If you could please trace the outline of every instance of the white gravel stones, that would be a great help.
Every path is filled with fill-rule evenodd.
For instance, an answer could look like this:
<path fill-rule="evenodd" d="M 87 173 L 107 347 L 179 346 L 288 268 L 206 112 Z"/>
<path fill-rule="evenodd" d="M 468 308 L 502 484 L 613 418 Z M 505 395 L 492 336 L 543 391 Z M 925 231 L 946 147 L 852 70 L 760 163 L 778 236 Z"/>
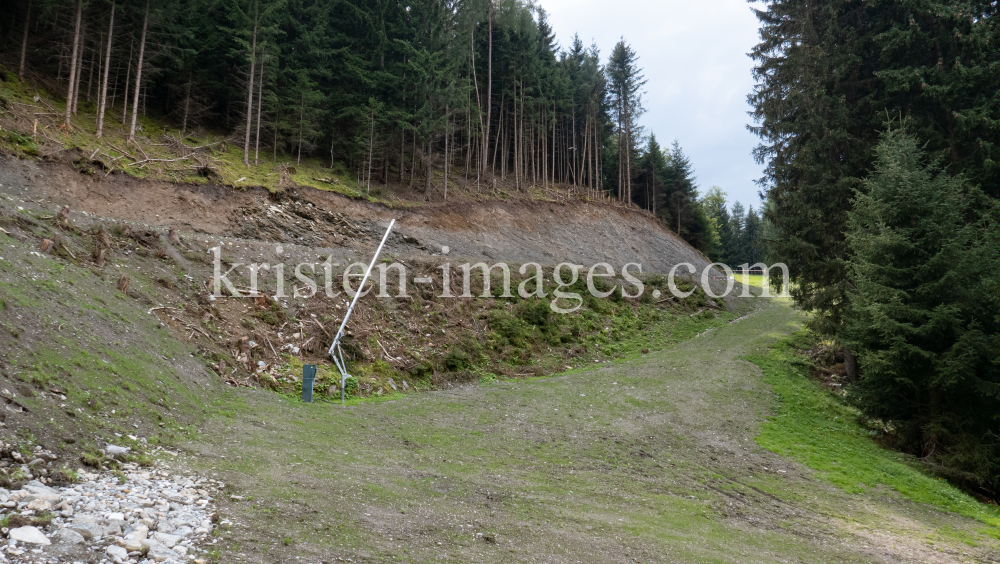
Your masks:
<path fill-rule="evenodd" d="M 121 564 L 129 560 L 128 551 L 124 548 L 117 546 L 108 546 L 106 549 L 106 554 L 117 564 Z"/>
<path fill-rule="evenodd" d="M 20 542 L 41 545 L 50 545 L 51 541 L 37 528 L 32 526 L 27 526 L 18 528 L 11 529 L 9 533 L 9 539 Z"/>
<path fill-rule="evenodd" d="M 107 473 L 90 473 L 80 470 L 81 482 L 70 487 L 53 488 L 34 480 L 17 491 L 0 490 L 0 511 L 33 519 L 44 512 L 53 518 L 44 532 L 36 527 L 22 527 L 10 530 L 8 539 L 0 538 L 0 564 L 71 563 L 84 560 L 107 564 L 139 564 L 196 562 L 203 551 L 197 547 L 208 542 L 212 527 L 212 516 L 215 510 L 214 496 L 225 484 L 211 479 L 182 477 L 160 470 L 143 469 L 134 464 L 124 464 L 118 476 Z"/>

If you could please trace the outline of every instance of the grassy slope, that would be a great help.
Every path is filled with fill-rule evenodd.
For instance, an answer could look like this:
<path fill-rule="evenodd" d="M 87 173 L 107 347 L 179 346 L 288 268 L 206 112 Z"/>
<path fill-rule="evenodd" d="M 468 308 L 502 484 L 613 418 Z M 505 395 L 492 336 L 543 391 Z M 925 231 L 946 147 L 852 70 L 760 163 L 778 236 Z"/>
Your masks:
<path fill-rule="evenodd" d="M 35 251 L 38 242 L 33 238 L 23 243 L 0 233 L 0 390 L 13 396 L 31 411 L 27 413 L 6 414 L 6 429 L 22 442 L 70 451 L 95 450 L 98 437 L 120 444 L 137 445 L 128 435 L 146 438 L 151 443 L 171 442 L 185 426 L 202 420 L 206 414 L 202 402 L 207 390 L 215 388 L 202 363 L 192 358 L 193 348 L 174 339 L 146 309 L 151 305 L 142 302 L 140 296 L 156 295 L 151 276 L 177 276 L 172 267 L 152 257 L 121 257 L 101 270 L 72 259 L 66 251 L 59 251 L 63 256 L 43 255 Z M 12 214 L 7 206 L 0 206 L 0 226 L 17 227 L 35 237 L 71 242 L 70 252 L 86 254 L 69 229 L 55 227 L 50 219 L 32 219 L 38 213 L 28 209 Z M 129 298 L 114 288 L 120 275 L 142 270 L 147 276 L 134 276 Z"/>
<path fill-rule="evenodd" d="M 942 508 L 977 520 L 987 525 L 982 532 L 1000 539 L 1000 510 L 978 502 L 942 479 L 929 476 L 920 471 L 917 461 L 909 456 L 878 447 L 871 439 L 867 431 L 856 423 L 860 413 L 836 399 L 808 378 L 808 366 L 796 356 L 796 351 L 811 343 L 807 334 L 799 333 L 763 354 L 750 355 L 748 359 L 762 368 L 767 383 L 771 385 L 781 402 L 778 414 L 763 424 L 757 441 L 761 446 L 779 454 L 793 458 L 817 471 L 817 476 L 850 493 L 862 493 L 881 486 L 889 487 L 909 499 Z"/>
<path fill-rule="evenodd" d="M 224 474 L 247 500 L 222 503 L 241 525 L 222 537 L 222 561 L 286 562 L 296 558 L 416 562 L 760 562 L 983 561 L 998 545 L 975 521 L 874 488 L 855 494 L 833 487 L 796 462 L 767 451 L 754 442 L 761 424 L 780 405 L 752 365 L 740 358 L 765 351 L 776 339 L 799 328 L 800 315 L 777 303 L 740 322 L 724 326 L 656 354 L 547 379 L 485 385 L 345 407 L 281 401 L 260 393 L 233 394 L 226 411 L 191 448 L 198 456 L 190 464 Z"/>

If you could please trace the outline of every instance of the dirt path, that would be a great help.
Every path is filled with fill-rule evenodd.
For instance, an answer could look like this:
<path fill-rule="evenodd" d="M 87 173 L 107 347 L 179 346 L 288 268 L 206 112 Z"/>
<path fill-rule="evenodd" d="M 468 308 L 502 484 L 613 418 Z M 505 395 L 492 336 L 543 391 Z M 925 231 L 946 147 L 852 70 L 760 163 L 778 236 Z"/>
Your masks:
<path fill-rule="evenodd" d="M 610 562 L 985 562 L 997 543 L 979 534 L 977 523 L 887 494 L 848 495 L 814 478 L 810 470 L 755 445 L 758 424 L 774 409 L 775 399 L 761 382 L 758 369 L 740 358 L 799 326 L 800 316 L 785 304 L 770 304 L 755 315 L 648 357 L 536 381 L 477 386 L 343 408 L 337 405 L 306 405 L 263 393 L 241 393 L 217 404 L 218 416 L 193 450 L 192 464 L 236 484 L 241 500 L 222 500 L 224 514 L 239 524 L 219 540 L 221 561 L 276 562 Z M 959 531 L 980 544 L 979 548 L 941 538 L 940 530 Z"/>

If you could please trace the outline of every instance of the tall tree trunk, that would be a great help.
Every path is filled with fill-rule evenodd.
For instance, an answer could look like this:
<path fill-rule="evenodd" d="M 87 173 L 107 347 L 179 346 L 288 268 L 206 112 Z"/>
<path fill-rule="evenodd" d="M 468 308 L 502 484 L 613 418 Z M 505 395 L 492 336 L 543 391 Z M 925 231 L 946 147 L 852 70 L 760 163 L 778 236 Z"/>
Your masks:
<path fill-rule="evenodd" d="M 22 83 L 24 79 L 27 45 L 30 25 L 30 16 L 31 2 L 29 1 L 25 15 L 25 22 L 22 42 L 18 78 Z"/>
<path fill-rule="evenodd" d="M 255 77 L 256 49 L 258 22 L 257 8 L 258 4 L 255 1 L 255 10 L 250 57 L 250 72 L 248 85 L 247 112 L 243 161 L 245 166 L 249 169 L 249 153 L 253 112 L 253 89 Z"/>
<path fill-rule="evenodd" d="M 103 36 L 98 32 L 99 39 L 97 47 L 91 49 L 92 53 L 88 81 L 88 86 L 86 100 L 89 104 L 92 100 L 92 85 L 94 70 L 95 66 L 101 65 L 98 57 L 102 46 L 103 48 Z M 98 71 L 98 79 L 100 82 L 100 74 L 101 70 L 99 66 Z"/>
<path fill-rule="evenodd" d="M 411 152 L 411 163 L 409 181 L 409 189 L 413 190 L 415 181 L 416 171 L 417 173 L 416 164 L 416 157 L 418 149 L 417 144 L 417 132 L 415 129 L 413 137 L 413 149 Z"/>
<path fill-rule="evenodd" d="M 494 149 L 492 163 L 492 176 L 496 176 L 496 166 L 497 154 L 500 148 L 500 137 L 503 126 L 503 106 L 505 102 L 504 96 L 502 94 L 501 101 L 500 110 L 498 114 L 497 142 L 494 145 Z M 489 126 L 488 124 L 487 135 L 489 131 Z M 486 146 L 488 147 L 488 142 Z"/>
<path fill-rule="evenodd" d="M 432 134 L 428 134 L 428 143 L 425 167 L 425 196 L 429 197 L 432 184 L 431 180 L 432 174 L 433 144 L 432 140 L 433 136 Z"/>
<path fill-rule="evenodd" d="M 399 132 L 399 183 L 403 184 L 403 175 L 406 174 L 406 128 L 401 126 L 400 125 Z"/>
<path fill-rule="evenodd" d="M 128 140 L 129 143 L 135 143 L 135 135 L 137 120 L 138 105 L 140 96 L 142 72 L 144 53 L 148 24 L 150 5 L 150 0 L 147 0 L 143 23 L 143 27 L 140 42 L 140 48 L 138 60 L 136 68 L 136 80 L 134 90 L 132 117 Z"/>
<path fill-rule="evenodd" d="M 553 107 L 552 130 L 552 152 L 551 156 L 552 162 L 552 184 L 554 189 L 556 182 L 556 126 L 558 119 L 557 107 L 555 99 L 553 97 Z"/>
<path fill-rule="evenodd" d="M 96 47 L 91 47 L 91 59 L 89 64 L 88 77 L 88 86 L 86 96 L 86 102 L 91 102 L 92 98 L 92 85 L 95 65 L 97 61 L 97 54 L 100 49 L 100 42 L 104 39 L 99 37 L 99 45 Z"/>
<path fill-rule="evenodd" d="M 299 137 L 298 141 L 298 145 L 297 164 L 300 164 L 301 160 L 301 151 L 303 138 L 304 116 L 304 90 L 301 94 L 300 117 Z"/>
<path fill-rule="evenodd" d="M 370 194 L 370 185 L 373 155 L 374 133 L 374 120 L 375 114 L 374 107 L 372 107 L 371 112 L 370 141 L 369 139 L 369 154 L 367 175 L 366 182 L 366 194 Z"/>
<path fill-rule="evenodd" d="M 67 128 L 71 126 L 71 117 L 73 106 L 73 94 L 75 85 L 77 69 L 77 65 L 83 5 L 83 0 L 78 0 L 76 14 L 73 44 L 72 46 L 71 63 L 64 124 Z"/>
<path fill-rule="evenodd" d="M 72 106 L 72 112 L 74 116 L 78 114 L 78 104 L 80 87 L 82 80 L 84 56 L 86 41 L 86 21 L 83 20 L 80 34 L 78 59 L 76 63 L 77 70 L 75 80 L 73 87 Z"/>
<path fill-rule="evenodd" d="M 262 52 L 261 61 L 261 65 L 258 83 L 257 117 L 257 121 L 255 147 L 254 164 L 256 167 L 259 162 L 258 160 L 260 144 L 260 136 L 262 116 L 262 93 L 264 73 L 264 55 Z"/>
<path fill-rule="evenodd" d="M 468 188 L 468 182 L 470 174 L 471 156 L 471 140 L 472 136 L 471 121 L 471 93 L 468 93 L 468 97 L 466 109 L 466 117 L 467 133 L 465 155 L 465 183 L 466 191 Z"/>
<path fill-rule="evenodd" d="M 545 190 L 548 190 L 549 185 L 548 164 L 548 142 L 547 144 L 548 127 L 547 106 L 543 106 L 542 115 L 542 138 L 541 142 L 542 148 L 542 168 L 543 186 Z"/>
<path fill-rule="evenodd" d="M 474 26 L 470 31 L 471 66 L 478 112 L 477 113 L 479 124 L 479 132 L 482 136 L 485 129 L 483 122 L 482 107 L 482 102 L 478 85 L 478 81 L 475 62 L 474 31 Z M 485 170 L 485 156 L 482 156 L 477 162 L 476 166 L 477 170 L 477 192 L 481 175 Z M 485 151 L 481 149 L 479 152 L 480 155 L 485 155 Z M 470 157 L 471 155 L 471 134 L 470 136 Z"/>
<path fill-rule="evenodd" d="M 627 185 L 627 196 L 628 198 L 627 203 L 630 207 L 632 203 L 631 169 L 630 159 L 631 155 L 631 127 L 626 123 L 626 167 L 625 169 Z"/>
<path fill-rule="evenodd" d="M 186 134 L 186 130 L 188 125 L 190 110 L 190 105 L 193 83 L 193 72 L 189 72 L 189 79 L 186 86 L 185 98 L 182 122 L 182 130 L 181 134 L 183 138 Z"/>
<path fill-rule="evenodd" d="M 576 147 L 577 143 L 576 132 L 576 117 L 575 94 L 574 92 L 571 96 L 571 132 L 572 138 L 569 144 L 570 144 L 573 150 L 571 154 L 572 160 L 573 184 L 574 187 L 578 186 L 579 182 L 578 177 L 578 169 L 577 164 L 579 151 Z"/>
<path fill-rule="evenodd" d="M 121 120 L 123 125 L 127 124 L 128 108 L 129 91 L 131 84 L 131 74 L 134 51 L 134 35 L 132 35 L 130 39 L 130 53 L 125 84 L 125 90 L 123 98 L 123 115 Z"/>
<path fill-rule="evenodd" d="M 444 159 L 444 200 L 447 200 L 449 166 L 449 150 L 450 128 L 450 109 L 448 104 L 446 104 L 445 115 L 445 136 Z"/>
<path fill-rule="evenodd" d="M 486 169 L 491 123 L 492 99 L 492 46 L 493 40 L 492 36 L 493 10 L 493 0 L 488 0 L 488 28 L 489 32 L 488 47 L 488 80 L 486 100 L 487 110 L 487 115 L 485 133 L 483 140 L 483 169 L 484 175 Z M 495 176 L 495 159 L 494 161 L 493 172 Z"/>

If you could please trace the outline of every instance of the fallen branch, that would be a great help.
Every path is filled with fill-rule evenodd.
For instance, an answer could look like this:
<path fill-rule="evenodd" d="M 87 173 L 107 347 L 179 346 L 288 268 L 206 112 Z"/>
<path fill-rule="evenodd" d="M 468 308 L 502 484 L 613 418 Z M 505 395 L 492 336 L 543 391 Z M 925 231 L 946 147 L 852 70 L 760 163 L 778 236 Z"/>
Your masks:
<path fill-rule="evenodd" d="M 6 231 L 5 229 L 1 228 L 0 227 L 0 232 L 9 236 L 19 241 L 23 242 L 25 239 L 22 237 L 14 233 Z"/>
<path fill-rule="evenodd" d="M 152 314 L 153 311 L 162 310 L 177 310 L 177 308 L 166 306 L 158 306 L 160 307 L 155 307 L 148 310 L 147 314 Z"/>
<path fill-rule="evenodd" d="M 111 143 L 111 147 L 119 152 L 135 161 L 139 160 L 139 159 L 135 157 L 127 151 L 123 150 L 115 145 Z"/>
<path fill-rule="evenodd" d="M 186 156 L 174 159 L 154 159 L 148 158 L 131 163 L 127 166 L 137 166 L 152 162 L 162 162 L 166 163 L 175 162 L 186 160 L 196 155 L 192 153 Z"/>
<path fill-rule="evenodd" d="M 4 395 L 0 395 L 0 397 L 7 401 L 8 404 L 12 404 L 20 408 L 24 412 L 30 412 L 30 410 L 23 405 L 12 398 Z"/>
<path fill-rule="evenodd" d="M 312 321 L 317 324 L 328 338 L 332 338 L 330 334 L 320 322 L 316 318 L 312 318 Z"/>
<path fill-rule="evenodd" d="M 376 341 L 389 360 L 401 360 L 398 358 L 396 358 L 391 355 L 381 343 L 377 338 Z"/>

